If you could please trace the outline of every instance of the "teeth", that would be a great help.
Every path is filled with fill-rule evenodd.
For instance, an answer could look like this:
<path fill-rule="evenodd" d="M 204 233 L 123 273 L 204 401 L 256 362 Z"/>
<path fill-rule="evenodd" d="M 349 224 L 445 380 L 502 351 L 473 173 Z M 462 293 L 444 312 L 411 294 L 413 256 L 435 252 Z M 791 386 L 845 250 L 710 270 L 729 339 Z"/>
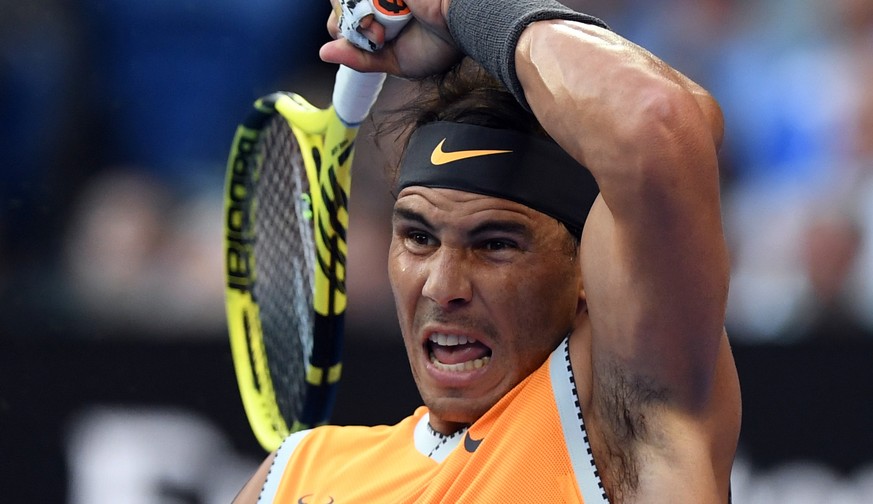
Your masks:
<path fill-rule="evenodd" d="M 470 371 L 481 368 L 488 364 L 490 360 L 490 356 L 486 356 L 482 358 L 455 364 L 445 364 L 437 360 L 435 356 L 431 352 L 430 357 L 431 363 L 438 369 L 445 371 L 455 372 Z"/>
<path fill-rule="evenodd" d="M 462 335 L 447 334 L 439 333 L 432 333 L 429 338 L 430 341 L 441 346 L 456 346 L 471 343 L 476 343 L 475 339 Z"/>

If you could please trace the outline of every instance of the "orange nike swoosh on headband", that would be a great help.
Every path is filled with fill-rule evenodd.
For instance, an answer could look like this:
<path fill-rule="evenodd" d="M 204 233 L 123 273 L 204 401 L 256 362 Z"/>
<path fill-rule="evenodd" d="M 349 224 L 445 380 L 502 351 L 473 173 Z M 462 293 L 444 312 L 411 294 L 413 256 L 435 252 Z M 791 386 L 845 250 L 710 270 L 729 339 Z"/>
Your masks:
<path fill-rule="evenodd" d="M 511 150 L 466 150 L 449 152 L 443 151 L 443 145 L 446 139 L 445 138 L 433 149 L 431 156 L 431 163 L 438 166 L 465 159 L 512 152 Z"/>

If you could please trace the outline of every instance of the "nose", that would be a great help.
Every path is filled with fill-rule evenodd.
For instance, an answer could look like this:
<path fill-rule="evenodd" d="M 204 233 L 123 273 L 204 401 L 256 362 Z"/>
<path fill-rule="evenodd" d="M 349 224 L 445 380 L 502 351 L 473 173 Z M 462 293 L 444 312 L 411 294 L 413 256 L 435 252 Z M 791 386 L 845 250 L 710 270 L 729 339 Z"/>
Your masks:
<path fill-rule="evenodd" d="M 432 255 L 428 269 L 428 275 L 422 289 L 422 295 L 432 300 L 440 306 L 446 308 L 464 305 L 471 300 L 473 290 L 467 262 L 462 251 L 454 249 L 443 247 Z"/>

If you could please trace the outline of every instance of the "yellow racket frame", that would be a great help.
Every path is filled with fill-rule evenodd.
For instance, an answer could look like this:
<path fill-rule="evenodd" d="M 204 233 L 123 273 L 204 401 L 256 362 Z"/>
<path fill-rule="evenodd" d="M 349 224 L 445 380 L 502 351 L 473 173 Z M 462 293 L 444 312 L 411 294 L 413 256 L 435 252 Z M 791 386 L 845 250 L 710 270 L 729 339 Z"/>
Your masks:
<path fill-rule="evenodd" d="M 254 221 L 257 203 L 249 190 L 258 175 L 251 163 L 259 163 L 253 148 L 261 131 L 247 125 L 240 125 L 235 134 L 228 163 L 225 193 L 226 237 L 225 243 L 227 276 L 226 295 L 226 308 L 233 361 L 243 404 L 251 427 L 259 443 L 268 451 L 274 451 L 287 435 L 298 430 L 313 427 L 296 420 L 289 426 L 279 409 L 267 362 L 257 302 L 252 298 L 256 260 L 251 234 L 246 236 L 247 224 Z M 296 94 L 281 93 L 255 101 L 255 110 L 268 115 L 277 113 L 286 119 L 299 144 L 310 187 L 309 195 L 312 212 L 318 264 L 335 264 L 333 281 L 321 266 L 315 269 L 313 308 L 317 314 L 328 317 L 342 315 L 347 307 L 345 259 L 348 250 L 345 238 L 349 219 L 347 203 L 351 188 L 351 169 L 354 151 L 354 141 L 359 128 L 346 126 L 332 108 L 320 109 Z M 307 362 L 306 382 L 313 387 L 334 384 L 339 381 L 342 369 L 341 361 L 327 367 L 319 367 Z M 336 212 L 335 219 L 343 229 L 335 229 L 331 213 L 333 208 Z M 340 260 L 330 261 L 333 251 L 342 256 Z M 315 156 L 321 159 L 320 171 Z"/>

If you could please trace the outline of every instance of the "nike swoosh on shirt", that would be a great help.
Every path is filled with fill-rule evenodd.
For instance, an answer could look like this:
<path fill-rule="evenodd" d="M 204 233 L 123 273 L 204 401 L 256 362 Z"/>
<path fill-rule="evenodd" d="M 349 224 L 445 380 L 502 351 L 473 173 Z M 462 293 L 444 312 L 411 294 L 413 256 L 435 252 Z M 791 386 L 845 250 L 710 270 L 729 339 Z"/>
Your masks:
<path fill-rule="evenodd" d="M 461 160 L 484 156 L 513 152 L 510 150 L 466 150 L 447 152 L 443 150 L 443 145 L 446 139 L 444 138 L 437 145 L 432 152 L 431 157 L 431 163 L 438 166 Z"/>
<path fill-rule="evenodd" d="M 476 440 L 472 438 L 468 430 L 464 439 L 464 447 L 466 451 L 470 453 L 474 453 L 478 448 L 484 439 L 484 437 L 480 439 Z"/>

